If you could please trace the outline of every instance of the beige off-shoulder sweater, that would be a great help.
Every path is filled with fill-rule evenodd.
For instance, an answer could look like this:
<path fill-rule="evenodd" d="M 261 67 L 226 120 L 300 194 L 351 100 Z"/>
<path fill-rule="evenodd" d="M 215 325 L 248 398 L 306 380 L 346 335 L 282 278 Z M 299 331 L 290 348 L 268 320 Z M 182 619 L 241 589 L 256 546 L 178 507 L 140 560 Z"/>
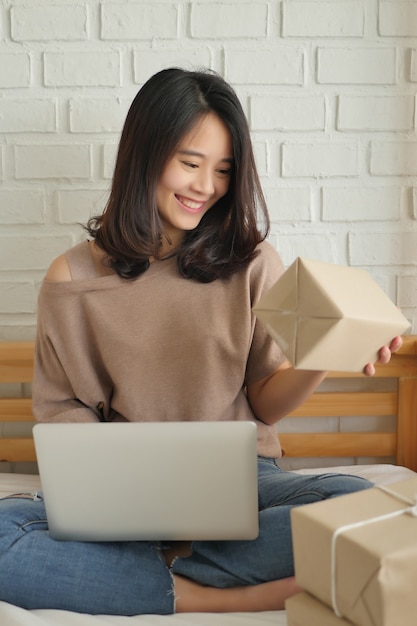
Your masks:
<path fill-rule="evenodd" d="M 86 240 L 66 253 L 73 281 L 65 282 L 43 282 L 39 298 L 33 401 L 34 416 L 40 421 L 111 421 L 255 420 L 258 427 L 258 451 L 261 456 L 279 457 L 280 449 L 275 427 L 266 425 L 255 418 L 245 395 L 244 387 L 272 372 L 286 358 L 251 311 L 252 307 L 283 272 L 283 265 L 276 251 L 266 241 L 259 245 L 259 254 L 246 269 L 225 280 L 205 284 L 183 278 L 178 271 L 175 257 L 152 263 L 146 272 L 134 280 L 121 279 L 117 274 L 98 277 L 89 246 Z"/>

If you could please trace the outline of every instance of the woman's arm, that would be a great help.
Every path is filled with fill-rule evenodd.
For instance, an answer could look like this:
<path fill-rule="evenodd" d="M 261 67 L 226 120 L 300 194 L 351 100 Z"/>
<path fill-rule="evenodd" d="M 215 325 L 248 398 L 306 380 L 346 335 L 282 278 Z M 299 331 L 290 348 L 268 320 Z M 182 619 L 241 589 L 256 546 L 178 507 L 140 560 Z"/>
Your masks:
<path fill-rule="evenodd" d="M 256 417 L 267 424 L 273 424 L 289 414 L 310 397 L 327 375 L 326 371 L 295 370 L 289 362 L 285 362 L 271 374 L 249 385 L 247 389 L 248 400 Z M 384 346 L 379 352 L 378 363 L 388 363 L 392 353 L 398 350 L 402 344 L 402 340 L 399 336 L 392 340 L 389 346 Z M 365 366 L 363 371 L 366 376 L 372 376 L 375 372 L 375 365 L 370 363 Z"/>
<path fill-rule="evenodd" d="M 82 403 L 75 395 L 69 378 L 48 336 L 48 325 L 42 310 L 49 308 L 43 303 L 41 291 L 38 314 L 38 324 L 35 353 L 35 363 L 32 398 L 32 405 L 33 413 L 37 421 L 66 422 L 87 422 L 98 421 L 100 414 L 97 407 L 97 413 Z M 45 282 L 71 282 L 71 275 L 65 255 L 62 255 L 53 261 L 45 277 Z"/>
<path fill-rule="evenodd" d="M 90 422 L 99 421 L 100 414 L 97 406 L 97 413 L 85 405 L 76 397 L 70 381 L 53 347 L 48 339 L 39 334 L 36 341 L 34 375 L 32 395 L 32 408 L 35 419 L 41 422 Z"/>

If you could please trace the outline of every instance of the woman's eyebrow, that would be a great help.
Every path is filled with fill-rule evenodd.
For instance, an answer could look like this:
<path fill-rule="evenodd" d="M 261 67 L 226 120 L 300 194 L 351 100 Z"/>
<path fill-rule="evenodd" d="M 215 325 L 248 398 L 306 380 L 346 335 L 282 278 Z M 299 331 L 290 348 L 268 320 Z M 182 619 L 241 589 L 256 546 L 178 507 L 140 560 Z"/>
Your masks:
<path fill-rule="evenodd" d="M 193 156 L 201 158 L 206 158 L 206 155 L 197 151 L 186 149 L 182 149 L 184 150 L 180 150 L 177 152 L 181 155 L 188 156 Z M 233 163 L 233 158 L 231 157 L 225 157 L 219 160 L 222 162 L 231 163 Z"/>

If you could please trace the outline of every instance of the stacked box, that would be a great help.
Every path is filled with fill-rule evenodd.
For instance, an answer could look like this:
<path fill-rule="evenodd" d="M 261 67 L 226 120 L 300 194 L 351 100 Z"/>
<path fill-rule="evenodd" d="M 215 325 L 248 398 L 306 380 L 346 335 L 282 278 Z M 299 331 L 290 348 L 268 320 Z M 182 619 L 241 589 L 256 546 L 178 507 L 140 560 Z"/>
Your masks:
<path fill-rule="evenodd" d="M 417 510 L 416 503 L 417 477 L 382 487 L 376 487 L 344 496 L 294 508 L 291 512 L 296 581 L 302 588 L 346 620 L 358 626 L 415 626 L 417 622 Z"/>

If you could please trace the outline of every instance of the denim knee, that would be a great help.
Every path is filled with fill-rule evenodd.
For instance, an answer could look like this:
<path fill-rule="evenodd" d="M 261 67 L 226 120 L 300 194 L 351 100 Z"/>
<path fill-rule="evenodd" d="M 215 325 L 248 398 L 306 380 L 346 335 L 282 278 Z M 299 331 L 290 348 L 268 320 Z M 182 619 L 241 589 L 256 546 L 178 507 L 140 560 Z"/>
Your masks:
<path fill-rule="evenodd" d="M 0 537 L 5 537 L 9 532 L 28 531 L 36 529 L 41 530 L 47 530 L 47 520 L 43 500 L 38 494 L 18 494 L 0 499 Z"/>
<path fill-rule="evenodd" d="M 0 501 L 0 600 L 28 609 L 60 609 L 92 614 L 132 615 L 150 613 L 169 614 L 175 611 L 175 599 L 172 575 L 161 556 L 158 545 L 147 542 L 117 542 L 99 543 L 54 541 L 49 535 L 45 512 L 42 500 L 9 497 Z"/>
<path fill-rule="evenodd" d="M 290 517 L 290 507 L 284 506 L 278 506 L 259 512 L 259 536 L 254 540 L 200 541 L 194 542 L 192 555 L 186 558 L 179 558 L 173 563 L 172 571 L 192 579 L 201 584 L 220 588 L 259 584 L 265 582 L 293 576 L 294 572 Z"/>
<path fill-rule="evenodd" d="M 372 483 L 360 477 L 338 473 L 327 473 L 306 475 L 288 471 L 284 471 L 275 463 L 270 460 L 259 460 L 258 469 L 259 506 L 260 510 L 274 506 L 287 505 L 296 505 L 305 504 L 350 493 L 371 487 Z"/>

